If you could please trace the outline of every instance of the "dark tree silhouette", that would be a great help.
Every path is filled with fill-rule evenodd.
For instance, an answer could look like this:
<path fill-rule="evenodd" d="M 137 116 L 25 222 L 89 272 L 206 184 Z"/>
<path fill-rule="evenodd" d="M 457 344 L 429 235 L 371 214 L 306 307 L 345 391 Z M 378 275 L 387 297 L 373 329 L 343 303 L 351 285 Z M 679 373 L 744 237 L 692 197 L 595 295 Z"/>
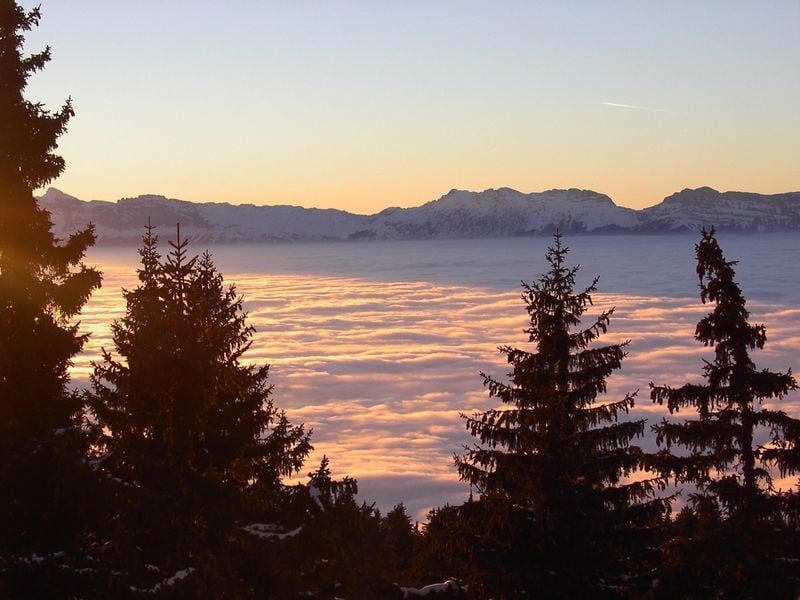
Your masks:
<path fill-rule="evenodd" d="M 412 564 L 420 543 L 421 534 L 413 524 L 404 504 L 400 502 L 389 511 L 381 521 L 382 552 L 385 563 L 383 576 L 395 582 L 418 583 L 411 580 Z"/>
<path fill-rule="evenodd" d="M 113 325 L 114 344 L 123 361 L 104 351 L 104 359 L 95 369 L 92 405 L 97 418 L 97 464 L 118 486 L 119 530 L 115 532 L 120 572 L 130 574 L 122 583 L 147 590 L 177 572 L 196 569 L 180 584 L 200 595 L 215 590 L 246 593 L 247 586 L 233 561 L 248 518 L 259 518 L 281 490 L 281 478 L 298 470 L 310 449 L 309 438 L 302 426 L 293 426 L 272 402 L 267 366 L 244 366 L 240 360 L 250 346 L 253 330 L 246 322 L 241 300 L 233 287 L 225 287 L 208 254 L 190 259 L 180 233 L 165 261 L 158 253 L 156 237 L 149 226 L 140 252 L 139 287 L 125 293 L 127 314 Z"/>
<path fill-rule="evenodd" d="M 48 212 L 40 207 L 32 193 L 58 176 L 64 168 L 64 160 L 53 152 L 73 112 L 69 101 L 57 112 L 48 112 L 41 104 L 28 101 L 23 95 L 30 75 L 44 68 L 50 57 L 49 48 L 29 56 L 23 55 L 24 34 L 39 23 L 39 9 L 27 12 L 11 0 L 0 0 L 0 532 L 0 595 L 16 595 L 21 588 L 28 594 L 47 594 L 55 586 L 53 562 L 63 566 L 67 562 L 59 552 L 73 550 L 87 524 L 88 500 L 91 495 L 90 472 L 80 460 L 85 440 L 80 428 L 82 405 L 79 396 L 69 391 L 68 370 L 72 357 L 80 351 L 86 338 L 70 320 L 79 312 L 93 289 L 100 286 L 100 274 L 82 263 L 86 250 L 95 240 L 91 225 L 62 242 L 53 236 Z"/>
<path fill-rule="evenodd" d="M 678 422 L 665 419 L 654 427 L 658 444 L 685 449 L 682 456 L 665 455 L 664 469 L 679 481 L 694 484 L 698 490 L 689 497 L 694 511 L 685 511 L 678 520 L 679 536 L 668 545 L 667 564 L 670 570 L 661 583 L 669 595 L 703 585 L 729 594 L 746 596 L 785 595 L 798 596 L 797 574 L 788 572 L 798 557 L 797 528 L 786 524 L 795 519 L 796 494 L 777 494 L 773 488 L 772 469 L 789 476 L 800 473 L 800 421 L 762 404 L 778 400 L 798 387 L 790 371 L 783 373 L 757 369 L 749 352 L 765 347 L 766 333 L 764 325 L 751 325 L 745 300 L 735 279 L 734 262 L 726 261 L 713 231 L 704 230 L 696 251 L 702 303 L 713 303 L 713 310 L 697 324 L 695 339 L 715 349 L 714 361 L 704 361 L 704 384 L 686 384 L 677 388 L 651 385 L 651 397 L 656 403 L 666 404 L 671 414 L 688 407 L 695 409 L 699 418 Z"/>
<path fill-rule="evenodd" d="M 332 479 L 328 457 L 324 456 L 316 472 L 309 473 L 308 490 L 310 501 L 303 538 L 306 565 L 303 569 L 306 589 L 313 590 L 321 597 L 384 598 L 392 586 L 381 578 L 384 556 L 380 549 L 381 536 L 380 525 L 380 515 L 373 505 L 358 502 L 356 496 L 358 492 L 357 482 L 348 476 L 340 480 Z"/>
<path fill-rule="evenodd" d="M 476 565 L 476 571 L 487 574 L 481 592 L 512 598 L 524 593 L 572 596 L 601 593 L 604 585 L 611 585 L 610 576 L 631 574 L 628 555 L 636 552 L 631 535 L 667 511 L 667 501 L 655 497 L 664 480 L 652 476 L 633 480 L 625 478 L 646 466 L 646 455 L 630 441 L 644 432 L 644 420 L 624 421 L 617 419 L 634 405 L 633 394 L 605 405 L 595 401 L 606 389 L 606 378 L 621 365 L 627 343 L 599 346 L 592 343 L 607 330 L 613 309 L 603 312 L 586 327 L 584 314 L 596 289 L 597 278 L 584 291 L 575 292 L 575 277 L 579 267 L 564 266 L 568 251 L 557 232 L 546 256 L 551 269 L 535 283 L 522 285 L 531 326 L 526 330 L 535 351 L 501 347 L 513 369 L 510 384 L 482 375 L 491 397 L 498 398 L 507 406 L 465 417 L 467 430 L 481 442 L 455 458 L 461 478 L 478 489 L 490 531 L 479 535 L 491 545 L 470 550 L 471 555 L 491 562 Z"/>

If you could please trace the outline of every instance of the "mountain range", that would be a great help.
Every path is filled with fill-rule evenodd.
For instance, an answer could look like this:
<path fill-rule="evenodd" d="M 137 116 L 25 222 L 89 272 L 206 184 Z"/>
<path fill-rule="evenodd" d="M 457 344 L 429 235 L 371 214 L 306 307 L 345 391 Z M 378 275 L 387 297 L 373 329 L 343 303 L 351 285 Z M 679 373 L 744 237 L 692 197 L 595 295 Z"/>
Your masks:
<path fill-rule="evenodd" d="M 51 187 L 40 199 L 40 204 L 50 211 L 56 235 L 63 238 L 90 222 L 95 224 L 99 243 L 138 243 L 148 220 L 162 232 L 180 223 L 182 234 L 200 243 L 277 242 L 502 237 L 550 234 L 557 228 L 566 233 L 662 233 L 695 231 L 704 226 L 715 226 L 719 231 L 758 232 L 800 231 L 800 192 L 767 195 L 744 192 L 722 192 L 706 187 L 676 192 L 655 206 L 639 210 L 618 206 L 608 196 L 590 190 L 568 189 L 525 194 L 509 188 L 491 189 L 480 192 L 453 190 L 440 198 L 412 208 L 389 208 L 372 215 L 360 215 L 334 209 L 321 209 L 282 205 L 258 206 L 250 204 L 196 203 L 154 195 L 124 198 L 114 202 L 94 200 L 86 202 Z"/>

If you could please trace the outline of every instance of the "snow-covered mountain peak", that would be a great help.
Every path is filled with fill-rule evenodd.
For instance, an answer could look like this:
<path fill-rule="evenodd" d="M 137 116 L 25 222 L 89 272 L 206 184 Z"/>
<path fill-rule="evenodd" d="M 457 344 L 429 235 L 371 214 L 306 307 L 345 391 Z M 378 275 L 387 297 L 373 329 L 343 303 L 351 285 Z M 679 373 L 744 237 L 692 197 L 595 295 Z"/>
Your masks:
<path fill-rule="evenodd" d="M 146 205 L 155 206 L 173 204 L 177 205 L 183 203 L 192 204 L 188 202 L 174 199 L 169 199 L 163 195 L 149 194 L 145 194 L 137 197 L 123 198 L 117 200 L 117 205 Z"/>
<path fill-rule="evenodd" d="M 454 189 L 443 196 L 422 206 L 437 210 L 468 209 L 476 209 L 480 208 L 493 210 L 502 207 L 513 207 L 517 209 L 548 204 L 559 205 L 559 211 L 568 210 L 571 205 L 589 205 L 619 208 L 607 195 L 590 190 L 583 190 L 574 188 L 566 189 L 552 189 L 544 192 L 524 193 L 508 187 L 490 188 L 480 192 L 467 191 Z"/>
<path fill-rule="evenodd" d="M 667 197 L 663 200 L 662 204 L 668 205 L 685 203 L 712 202 L 718 200 L 722 195 L 720 192 L 713 188 L 706 186 L 698 188 L 686 188 Z"/>
<path fill-rule="evenodd" d="M 82 202 L 77 198 L 65 193 L 58 189 L 51 186 L 40 199 L 43 203 L 52 205 L 60 203 L 69 203 Z"/>
<path fill-rule="evenodd" d="M 467 207 L 474 203 L 477 193 L 463 190 L 453 189 L 438 199 L 431 201 L 423 205 L 419 208 L 428 207 L 440 210 L 444 209 L 461 208 Z"/>
<path fill-rule="evenodd" d="M 530 194 L 530 196 L 540 198 L 552 202 L 561 202 L 573 204 L 591 204 L 599 206 L 604 206 L 618 207 L 609 196 L 595 191 L 575 188 L 567 189 L 552 189 L 536 194 Z"/>

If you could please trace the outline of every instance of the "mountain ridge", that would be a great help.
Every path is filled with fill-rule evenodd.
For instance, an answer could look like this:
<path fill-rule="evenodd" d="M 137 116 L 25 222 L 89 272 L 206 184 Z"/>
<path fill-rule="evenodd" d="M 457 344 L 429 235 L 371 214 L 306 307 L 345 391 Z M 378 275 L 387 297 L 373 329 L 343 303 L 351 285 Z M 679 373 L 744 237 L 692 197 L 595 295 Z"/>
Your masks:
<path fill-rule="evenodd" d="M 478 192 L 454 189 L 437 199 L 409 208 L 389 207 L 371 215 L 360 215 L 337 209 L 306 208 L 288 205 L 231 204 L 227 202 L 198 203 L 151 194 L 109 202 L 100 200 L 84 201 L 51 187 L 40 199 L 41 205 L 50 211 L 56 235 L 62 237 L 90 222 L 95 224 L 100 243 L 138 243 L 148 217 L 155 227 L 172 227 L 180 221 L 183 233 L 193 240 L 208 243 L 330 241 L 342 240 L 509 237 L 531 235 L 548 235 L 557 228 L 566 233 L 591 234 L 614 233 L 665 233 L 697 230 L 701 227 L 715 226 L 720 231 L 757 232 L 800 231 L 800 191 L 768 195 L 746 192 L 720 192 L 710 187 L 686 188 L 667 197 L 656 205 L 639 210 L 618 206 L 607 194 L 574 188 L 525 193 L 505 187 Z"/>

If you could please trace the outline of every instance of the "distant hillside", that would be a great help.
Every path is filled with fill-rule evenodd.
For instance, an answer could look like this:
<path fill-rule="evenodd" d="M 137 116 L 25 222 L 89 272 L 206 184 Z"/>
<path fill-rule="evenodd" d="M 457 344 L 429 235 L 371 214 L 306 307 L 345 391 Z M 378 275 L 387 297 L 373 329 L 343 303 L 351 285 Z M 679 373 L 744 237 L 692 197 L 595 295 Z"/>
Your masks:
<path fill-rule="evenodd" d="M 763 232 L 800 230 L 800 192 L 769 195 L 741 192 L 721 192 L 705 187 L 680 191 L 655 206 L 638 211 L 618 206 L 608 196 L 588 190 L 555 190 L 526 194 L 507 188 L 473 192 L 453 190 L 440 198 L 414 208 L 388 208 L 374 215 L 357 215 L 334 209 L 309 209 L 293 206 L 234 205 L 226 203 L 196 203 L 150 195 L 115 201 L 83 201 L 53 188 L 41 197 L 41 204 L 50 211 L 57 235 L 64 236 L 90 222 L 95 223 L 100 243 L 138 243 L 148 218 L 163 231 L 180 222 L 182 231 L 196 241 L 208 243 L 255 242 L 289 242 L 330 240 L 464 238 L 501 237 L 550 234 L 557 228 L 566 233 L 654 233 L 698 230 L 702 226 L 713 226 L 722 231 Z"/>

